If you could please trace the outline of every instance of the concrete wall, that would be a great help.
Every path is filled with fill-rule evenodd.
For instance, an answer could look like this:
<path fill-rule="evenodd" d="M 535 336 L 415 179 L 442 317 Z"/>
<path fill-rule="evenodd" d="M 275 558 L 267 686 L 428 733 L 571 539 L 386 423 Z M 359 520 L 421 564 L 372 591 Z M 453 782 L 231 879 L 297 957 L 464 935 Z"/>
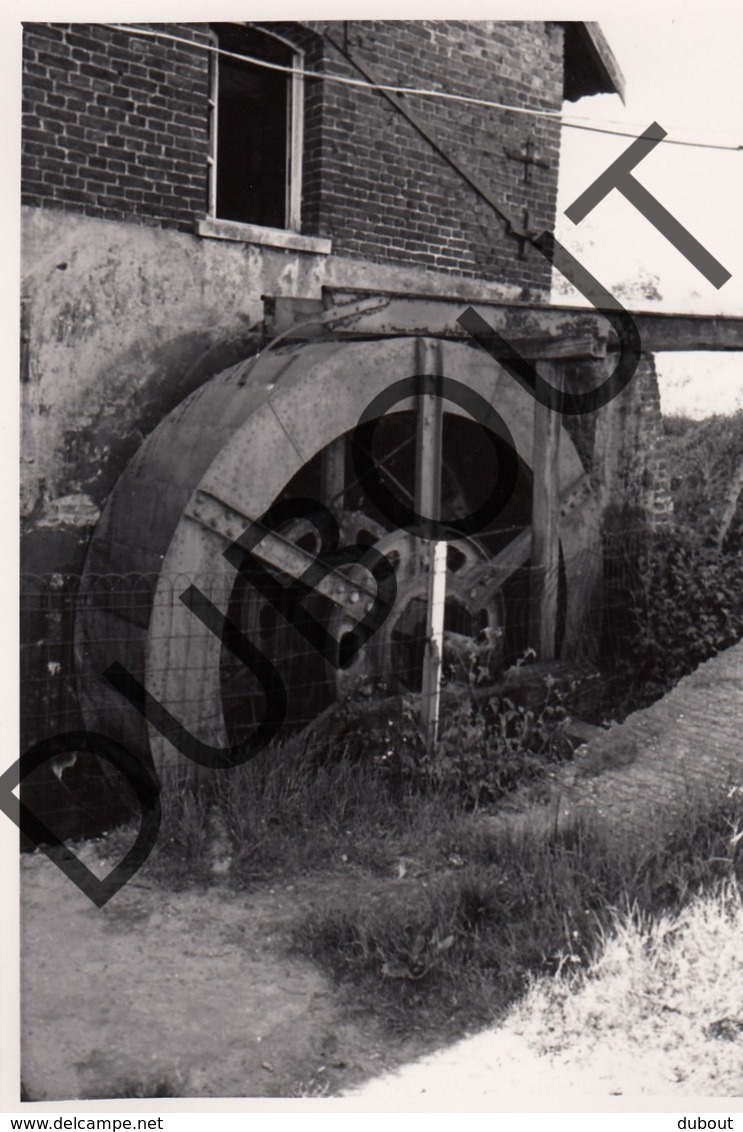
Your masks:
<path fill-rule="evenodd" d="M 23 218 L 23 289 L 26 342 L 23 382 L 23 500 L 24 568 L 31 572 L 78 571 L 87 538 L 110 491 L 130 457 L 163 416 L 209 376 L 256 349 L 263 313 L 262 294 L 319 298 L 323 284 L 405 291 L 514 298 L 516 286 L 455 277 L 415 267 L 398 267 L 344 257 L 311 254 L 201 237 L 176 231 L 95 219 L 56 210 L 25 208 Z"/>

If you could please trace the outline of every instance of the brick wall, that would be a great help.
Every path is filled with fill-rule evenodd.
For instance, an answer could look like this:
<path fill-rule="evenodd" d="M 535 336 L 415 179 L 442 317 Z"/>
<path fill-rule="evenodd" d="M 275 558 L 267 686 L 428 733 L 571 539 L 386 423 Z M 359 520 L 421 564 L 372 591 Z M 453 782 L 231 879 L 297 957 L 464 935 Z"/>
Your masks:
<path fill-rule="evenodd" d="M 506 232 L 506 226 L 447 163 L 383 97 L 372 91 L 323 83 L 320 196 L 316 204 L 319 234 L 333 236 L 336 251 L 393 262 L 410 261 L 452 272 L 496 278 L 545 291 L 549 285 L 549 267 L 533 248 L 520 260 L 518 241 Z M 409 23 L 356 21 L 323 26 L 351 57 L 363 64 L 378 82 L 452 91 L 516 105 L 558 110 L 563 98 L 563 28 L 545 23 L 418 21 Z M 555 122 L 479 107 L 407 96 L 404 103 L 442 143 L 488 187 L 518 224 L 525 206 L 530 210 L 529 226 L 538 233 L 554 225 L 559 156 L 559 127 Z M 361 77 L 341 53 L 328 44 L 323 61 L 325 70 L 355 78 Z M 521 151 L 528 137 L 548 167 L 530 165 L 527 184 L 524 164 L 508 157 L 505 150 Z"/>
<path fill-rule="evenodd" d="M 652 355 L 643 355 L 636 377 L 640 390 L 640 398 L 635 449 L 628 458 L 628 464 L 640 465 L 641 471 L 634 473 L 634 482 L 627 484 L 628 495 L 633 488 L 651 527 L 666 525 L 673 518 L 673 499 L 670 488 L 670 475 L 666 454 L 666 439 L 661 410 L 660 395 L 655 360 Z"/>
<path fill-rule="evenodd" d="M 601 508 L 609 517 L 607 521 L 616 531 L 635 526 L 641 518 L 652 526 L 661 526 L 672 519 L 673 509 L 669 472 L 665 456 L 665 439 L 657 374 L 653 354 L 642 354 L 634 378 L 625 389 L 597 414 L 587 414 L 595 417 L 593 448 L 587 467 L 594 477 L 598 489 Z"/>
<path fill-rule="evenodd" d="M 209 55 L 205 52 L 161 38 L 148 39 L 96 25 L 26 25 L 24 39 L 23 203 L 76 210 L 92 216 L 171 226 L 190 231 L 207 208 Z M 335 252 L 384 262 L 418 264 L 445 272 L 496 279 L 523 286 L 525 295 L 548 289 L 549 265 L 531 248 L 519 259 L 519 244 L 503 222 L 384 98 L 373 91 L 307 80 L 305 100 L 303 231 L 333 238 Z M 562 102 L 563 34 L 560 25 L 539 23 L 350 21 L 345 24 L 274 24 L 306 51 L 306 68 L 359 78 L 357 70 L 326 40 L 327 31 L 383 82 L 451 90 L 514 104 L 556 110 Z M 518 224 L 529 206 L 529 227 L 537 233 L 553 225 L 559 154 L 559 125 L 549 121 L 500 111 L 408 96 L 405 104 L 495 195 Z M 202 46 L 211 42 L 206 25 L 150 25 Z M 506 150 L 521 151 L 528 138 L 549 166 L 529 166 L 507 157 Z"/>
<path fill-rule="evenodd" d="M 208 56 L 183 45 L 131 36 L 99 25 L 65 25 L 27 24 L 24 28 L 24 74 L 22 176 L 22 200 L 24 204 L 70 209 L 106 219 L 127 219 L 191 229 L 195 215 L 203 215 L 207 198 L 208 110 Z M 161 30 L 198 42 L 209 43 L 208 35 L 194 27 L 157 25 Z"/>

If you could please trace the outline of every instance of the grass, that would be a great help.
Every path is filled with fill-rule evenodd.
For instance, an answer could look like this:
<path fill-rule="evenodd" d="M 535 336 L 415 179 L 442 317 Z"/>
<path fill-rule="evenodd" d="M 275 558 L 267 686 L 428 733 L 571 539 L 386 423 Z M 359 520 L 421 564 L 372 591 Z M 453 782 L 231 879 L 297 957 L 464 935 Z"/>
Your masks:
<path fill-rule="evenodd" d="M 271 747 L 255 759 L 231 771 L 222 771 L 199 790 L 176 782 L 161 792 L 162 826 L 147 870 L 161 881 L 176 886 L 209 883 L 221 875 L 237 888 L 347 863 L 381 876 L 404 869 L 408 857 L 433 868 L 456 854 L 462 823 L 471 812 L 490 806 L 520 785 L 529 784 L 537 793 L 552 766 L 566 757 L 560 730 L 565 712 L 549 703 L 540 715 L 506 704 L 496 728 L 486 712 L 459 706 L 447 721 L 437 756 L 429 757 L 411 720 L 366 729 L 330 743 L 318 734 L 302 733 Z M 123 847 L 124 830 L 108 839 L 111 853 Z"/>
<path fill-rule="evenodd" d="M 565 693 L 551 676 L 544 676 L 543 699 L 529 707 L 501 695 L 477 699 L 465 695 L 447 707 L 442 717 L 436 754 L 430 754 L 422 740 L 419 725 L 409 705 L 394 718 L 354 719 L 338 738 L 306 731 L 273 745 L 243 766 L 215 775 L 199 790 L 186 781 L 168 783 L 161 792 L 162 821 L 157 843 L 146 870 L 159 881 L 175 887 L 212 883 L 219 876 L 238 888 L 347 863 L 382 876 L 406 867 L 408 857 L 428 867 L 438 867 L 457 854 L 462 825 L 471 813 L 487 812 L 513 796 L 538 804 L 550 798 L 552 774 L 572 753 Z M 109 857 L 121 856 L 134 838 L 134 825 L 107 835 Z"/>
<path fill-rule="evenodd" d="M 620 923 L 647 925 L 681 914 L 701 895 L 725 883 L 732 889 L 743 882 L 743 790 L 733 788 L 724 797 L 695 799 L 673 827 L 649 842 L 618 838 L 587 818 L 559 831 L 547 823 L 530 833 L 518 833 L 487 810 L 475 810 L 455 791 L 422 790 L 386 772 L 383 761 L 354 757 L 349 749 L 328 750 L 319 740 L 299 736 L 233 772 L 216 775 L 209 790 L 168 790 L 163 795 L 163 824 L 157 848 L 145 871 L 167 886 L 219 883 L 242 889 L 326 870 L 341 881 L 315 892 L 311 907 L 298 902 L 289 948 L 326 969 L 344 993 L 350 1009 L 373 1015 L 394 1033 L 413 1032 L 435 1043 L 500 1019 L 523 994 L 535 994 L 535 980 L 553 980 L 557 1003 L 571 973 L 587 971 L 605 951 Z"/>
<path fill-rule="evenodd" d="M 636 908 L 615 916 L 604 935 L 599 955 L 587 971 L 567 965 L 557 978 L 535 980 L 509 1019 L 509 1026 L 524 1037 L 534 1050 L 559 1062 L 561 1067 L 580 1066 L 583 1075 L 608 1076 L 616 1092 L 663 1091 L 683 1084 L 683 1091 L 712 1096 L 740 1096 L 743 1091 L 741 1040 L 743 1036 L 743 905 L 739 888 L 728 881 L 692 900 L 682 911 L 650 917 Z"/>
<path fill-rule="evenodd" d="M 181 1096 L 183 1092 L 183 1084 L 179 1075 L 176 1073 L 172 1075 L 162 1074 L 143 1079 L 126 1079 L 114 1085 L 110 1092 L 111 1097 L 126 1099 L 151 1099 L 173 1098 Z"/>
<path fill-rule="evenodd" d="M 156 849 L 146 868 L 159 879 L 173 885 L 208 883 L 223 875 L 235 888 L 245 888 L 274 878 L 300 875 L 318 869 L 354 863 L 380 876 L 394 867 L 394 860 L 412 847 L 412 842 L 429 829 L 434 834 L 437 821 L 462 809 L 450 799 L 420 797 L 392 782 L 379 767 L 353 757 L 345 748 L 330 751 L 318 741 L 296 736 L 280 746 L 273 747 L 257 759 L 230 772 L 220 772 L 204 790 L 170 788 L 162 793 L 163 819 Z"/>
<path fill-rule="evenodd" d="M 641 848 L 637 843 L 609 841 L 599 827 L 583 822 L 565 831 L 516 838 L 501 830 L 461 826 L 458 839 L 461 867 L 433 872 L 422 879 L 389 883 L 385 894 L 371 901 L 363 890 L 345 892 L 343 899 L 308 914 L 294 932 L 294 947 L 326 968 L 361 1003 L 393 1029 L 419 1028 L 454 1035 L 495 1020 L 525 991 L 534 977 L 557 975 L 567 968 L 588 966 L 598 954 L 620 908 L 633 906 L 644 917 L 675 913 L 711 885 L 743 880 L 740 846 L 730 838 L 743 824 L 743 808 L 737 795 L 721 803 L 701 805 L 685 816 L 668 840 Z"/>

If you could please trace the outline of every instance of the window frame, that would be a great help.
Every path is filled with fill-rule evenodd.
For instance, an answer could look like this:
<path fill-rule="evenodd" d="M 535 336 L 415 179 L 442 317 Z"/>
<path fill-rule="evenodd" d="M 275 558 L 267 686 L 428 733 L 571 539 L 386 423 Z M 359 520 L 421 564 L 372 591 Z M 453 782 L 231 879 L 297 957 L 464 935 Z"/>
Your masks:
<path fill-rule="evenodd" d="M 301 233 L 302 170 L 304 134 L 304 51 L 288 38 L 260 24 L 252 22 L 234 22 L 234 26 L 254 29 L 280 42 L 292 50 L 292 68 L 287 95 L 285 218 L 283 229 L 249 223 L 252 228 L 265 227 L 267 231 Z M 210 221 L 222 224 L 248 223 L 240 221 L 230 221 L 217 214 L 217 180 L 219 71 L 220 55 L 216 50 L 212 55 L 212 65 L 210 71 L 210 88 L 208 101 L 209 115 L 208 193 L 207 216 Z M 219 49 L 219 39 L 216 30 L 210 29 L 215 47 Z"/>

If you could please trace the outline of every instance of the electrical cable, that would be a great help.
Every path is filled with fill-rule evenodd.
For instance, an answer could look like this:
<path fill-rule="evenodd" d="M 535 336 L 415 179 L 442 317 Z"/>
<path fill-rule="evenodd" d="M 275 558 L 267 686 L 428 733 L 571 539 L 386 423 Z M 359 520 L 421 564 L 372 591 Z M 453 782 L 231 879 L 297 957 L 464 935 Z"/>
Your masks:
<path fill-rule="evenodd" d="M 297 71 L 294 67 L 228 51 L 213 45 L 202 44 L 168 33 L 131 25 L 104 23 L 99 26 L 124 33 L 162 39 L 215 55 L 233 59 L 265 69 L 325 82 L 406 96 L 443 100 L 558 121 L 564 127 L 637 140 L 637 134 L 628 131 L 607 129 L 603 127 L 588 124 L 589 119 L 576 115 L 566 116 L 561 112 L 514 106 L 493 100 L 468 96 L 446 91 L 403 86 L 398 84 L 371 83 L 367 81 L 329 73 L 304 70 Z M 666 137 L 660 143 L 732 152 L 743 152 L 743 145 L 723 145 L 718 143 L 698 142 Z M 568 118 L 583 118 L 579 123 Z"/>

